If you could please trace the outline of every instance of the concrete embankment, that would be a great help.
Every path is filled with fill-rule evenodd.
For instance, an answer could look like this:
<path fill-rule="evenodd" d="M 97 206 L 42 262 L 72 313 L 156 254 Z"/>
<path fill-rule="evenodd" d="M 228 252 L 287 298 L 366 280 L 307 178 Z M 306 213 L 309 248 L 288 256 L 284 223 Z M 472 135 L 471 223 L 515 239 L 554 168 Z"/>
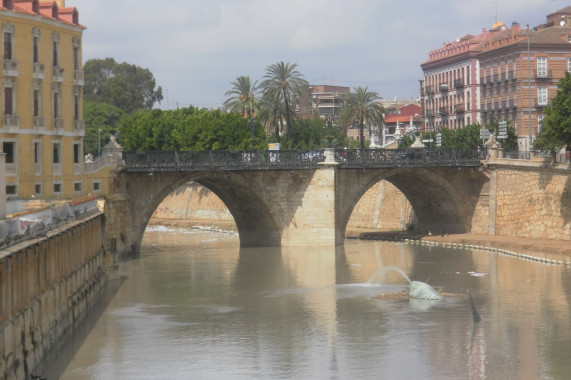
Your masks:
<path fill-rule="evenodd" d="M 106 270 L 112 261 L 102 248 L 103 224 L 103 215 L 98 212 L 79 220 L 68 223 L 58 228 L 48 231 L 45 236 L 25 241 L 3 249 L 0 254 L 0 379 L 28 379 L 46 352 L 52 348 L 61 336 L 73 329 L 85 316 L 91 304 L 98 299 L 106 283 Z"/>

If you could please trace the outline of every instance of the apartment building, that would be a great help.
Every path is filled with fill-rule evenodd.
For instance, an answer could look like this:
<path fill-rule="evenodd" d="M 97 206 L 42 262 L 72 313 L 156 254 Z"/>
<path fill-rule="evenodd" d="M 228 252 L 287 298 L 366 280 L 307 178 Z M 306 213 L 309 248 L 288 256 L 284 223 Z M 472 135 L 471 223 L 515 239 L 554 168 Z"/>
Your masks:
<path fill-rule="evenodd" d="M 557 84 L 571 68 L 571 27 L 567 27 L 566 23 L 571 15 L 571 7 L 567 7 L 568 13 L 564 14 L 561 24 L 541 26 L 532 29 L 522 28 L 517 24 L 508 30 L 504 30 L 484 43 L 482 52 L 478 54 L 480 65 L 481 99 L 481 123 L 486 124 L 504 120 L 509 121 L 511 126 L 515 128 L 518 139 L 518 150 L 528 152 L 540 129 L 545 109 L 557 93 Z"/>
<path fill-rule="evenodd" d="M 423 131 L 434 131 L 441 128 L 456 129 L 478 121 L 479 117 L 479 63 L 476 56 L 481 50 L 481 44 L 488 36 L 489 32 L 484 30 L 477 36 L 468 34 L 452 42 L 446 43 L 440 48 L 429 52 L 429 59 L 420 65 L 423 71 L 423 79 L 420 83 L 421 104 L 424 121 Z"/>
<path fill-rule="evenodd" d="M 531 28 L 515 22 L 509 27 L 498 21 L 490 30 L 484 30 L 477 36 L 467 35 L 453 42 L 444 44 L 442 48 L 430 51 L 428 60 L 420 65 L 425 77 L 420 81 L 424 130 L 431 131 L 441 128 L 456 129 L 471 123 L 489 124 L 506 120 L 516 129 L 519 150 L 528 151 L 540 128 L 544 109 L 557 93 L 557 84 L 571 68 L 571 6 L 547 15 L 545 23 Z"/>
<path fill-rule="evenodd" d="M 6 196 L 8 200 L 37 197 L 47 199 L 72 198 L 83 193 L 83 152 L 82 143 L 84 131 L 82 100 L 83 77 L 81 52 L 83 27 L 79 23 L 79 13 L 75 7 L 65 7 L 65 0 L 58 0 L 46 2 L 35 0 L 2 0 L 0 11 L 0 24 L 2 28 L 3 50 L 3 66 L 0 75 L 2 86 L 2 117 L 0 121 L 0 138 L 5 156 Z"/>
<path fill-rule="evenodd" d="M 296 111 L 299 117 L 306 118 L 314 116 L 318 116 L 324 119 L 331 118 L 333 121 L 337 119 L 342 102 L 342 96 L 351 92 L 349 87 L 329 85 L 310 85 L 307 89 L 307 96 L 303 97 L 303 101 L 298 103 Z"/>

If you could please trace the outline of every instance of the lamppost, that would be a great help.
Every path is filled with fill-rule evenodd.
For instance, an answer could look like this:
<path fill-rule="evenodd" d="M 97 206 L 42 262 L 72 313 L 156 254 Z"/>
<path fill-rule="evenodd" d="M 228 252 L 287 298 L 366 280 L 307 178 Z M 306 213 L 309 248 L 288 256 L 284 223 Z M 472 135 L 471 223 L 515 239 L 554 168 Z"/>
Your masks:
<path fill-rule="evenodd" d="M 333 137 L 332 132 L 332 120 L 331 116 L 327 116 L 326 121 L 328 128 L 329 133 L 327 137 L 328 143 L 328 148 L 332 148 L 332 141 Z"/>
<path fill-rule="evenodd" d="M 101 148 L 100 134 L 102 130 L 100 129 L 98 129 L 98 156 L 100 156 Z"/>
<path fill-rule="evenodd" d="M 257 124 L 255 118 L 253 117 L 251 117 L 248 122 L 251 134 L 251 149 L 254 150 L 254 137 Z"/>

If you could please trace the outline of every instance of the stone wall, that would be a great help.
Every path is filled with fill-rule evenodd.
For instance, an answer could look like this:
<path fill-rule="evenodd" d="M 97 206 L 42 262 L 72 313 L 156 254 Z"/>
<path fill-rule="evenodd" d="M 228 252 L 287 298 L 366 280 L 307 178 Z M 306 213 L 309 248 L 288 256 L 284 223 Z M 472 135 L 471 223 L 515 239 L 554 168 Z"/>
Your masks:
<path fill-rule="evenodd" d="M 410 204 L 402 193 L 389 182 L 383 180 L 379 182 L 366 192 L 354 209 L 348 224 L 348 228 L 364 228 L 388 230 L 404 230 L 411 219 L 412 211 Z M 195 220 L 199 223 L 206 223 L 212 221 L 233 222 L 233 217 L 220 199 L 208 189 L 194 182 L 191 182 L 180 187 L 174 192 L 167 196 L 156 210 L 153 217 L 159 219 L 170 219 Z"/>
<path fill-rule="evenodd" d="M 571 240 L 571 173 L 567 165 L 553 166 L 548 166 L 540 162 L 523 165 L 517 162 L 513 162 L 508 165 L 494 165 L 496 176 L 491 177 L 491 188 L 495 187 L 495 204 L 492 205 L 495 212 L 494 221 L 495 234 L 500 235 L 565 240 Z"/>
<path fill-rule="evenodd" d="M 78 324 L 85 316 L 90 305 L 98 299 L 105 284 L 107 260 L 102 249 L 102 233 L 103 215 L 99 214 L 68 224 L 64 227 L 49 231 L 45 237 L 24 242 L 4 249 L 0 255 L 0 379 L 27 379 L 47 351 L 54 346 L 58 338 Z"/>

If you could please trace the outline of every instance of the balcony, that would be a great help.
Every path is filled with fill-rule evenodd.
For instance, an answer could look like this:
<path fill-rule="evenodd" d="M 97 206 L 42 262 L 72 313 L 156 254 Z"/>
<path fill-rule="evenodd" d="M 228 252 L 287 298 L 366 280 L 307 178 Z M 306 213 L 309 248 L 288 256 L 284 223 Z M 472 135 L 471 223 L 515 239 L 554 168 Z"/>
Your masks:
<path fill-rule="evenodd" d="M 507 80 L 513 80 L 515 79 L 515 75 L 513 71 L 510 71 L 505 74 L 507 74 L 506 77 Z"/>
<path fill-rule="evenodd" d="M 17 133 L 19 129 L 20 119 L 20 117 L 16 115 L 4 115 L 4 127 L 7 133 Z"/>
<path fill-rule="evenodd" d="M 74 85 L 79 86 L 84 86 L 84 71 L 80 70 L 75 70 L 74 73 Z"/>
<path fill-rule="evenodd" d="M 3 75 L 7 77 L 18 77 L 19 73 L 19 62 L 14 60 L 4 60 L 3 71 Z"/>
<path fill-rule="evenodd" d="M 438 112 L 441 117 L 449 116 L 448 115 L 448 111 L 447 107 L 440 107 Z"/>
<path fill-rule="evenodd" d="M 60 82 L 60 83 L 64 81 L 64 68 L 63 68 L 56 66 L 57 67 L 53 67 L 52 74 L 52 81 L 55 82 Z"/>
<path fill-rule="evenodd" d="M 434 94 L 434 88 L 433 90 L 432 86 L 426 86 L 425 88 L 425 92 L 427 95 L 431 95 Z"/>
<path fill-rule="evenodd" d="M 53 129 L 55 133 L 62 134 L 64 133 L 64 120 L 63 118 L 59 118 L 55 117 L 54 120 Z"/>
<path fill-rule="evenodd" d="M 494 83 L 499 82 L 500 78 L 500 75 L 498 74 L 494 74 L 493 77 L 493 81 Z"/>
<path fill-rule="evenodd" d="M 34 63 L 33 66 L 33 79 L 43 80 L 45 77 L 45 65 L 40 63 Z"/>
<path fill-rule="evenodd" d="M 35 116 L 33 120 L 33 125 L 34 129 L 39 130 L 44 129 L 45 127 L 45 117 L 39 116 Z"/>
<path fill-rule="evenodd" d="M 85 128 L 85 121 L 83 120 L 74 120 L 74 130 L 76 131 L 83 132 Z"/>
<path fill-rule="evenodd" d="M 432 110 L 428 110 L 426 111 L 426 115 L 425 117 L 429 118 L 433 118 L 434 116 L 434 112 Z"/>
<path fill-rule="evenodd" d="M 465 108 L 463 104 L 458 104 L 454 105 L 454 112 L 457 113 L 463 113 L 465 112 Z"/>
<path fill-rule="evenodd" d="M 509 108 L 517 108 L 517 103 L 515 99 L 509 99 Z"/>
<path fill-rule="evenodd" d="M 547 70 L 545 69 L 543 70 L 535 70 L 535 79 L 552 79 L 552 75 L 551 70 Z"/>
<path fill-rule="evenodd" d="M 464 87 L 464 78 L 460 78 L 462 79 L 455 79 L 454 82 L 454 88 L 460 88 Z"/>
<path fill-rule="evenodd" d="M 442 92 L 447 92 L 449 87 L 447 83 L 441 83 L 439 86 L 439 91 Z"/>
<path fill-rule="evenodd" d="M 549 105 L 547 100 L 545 99 L 535 99 L 535 108 L 543 108 Z"/>

